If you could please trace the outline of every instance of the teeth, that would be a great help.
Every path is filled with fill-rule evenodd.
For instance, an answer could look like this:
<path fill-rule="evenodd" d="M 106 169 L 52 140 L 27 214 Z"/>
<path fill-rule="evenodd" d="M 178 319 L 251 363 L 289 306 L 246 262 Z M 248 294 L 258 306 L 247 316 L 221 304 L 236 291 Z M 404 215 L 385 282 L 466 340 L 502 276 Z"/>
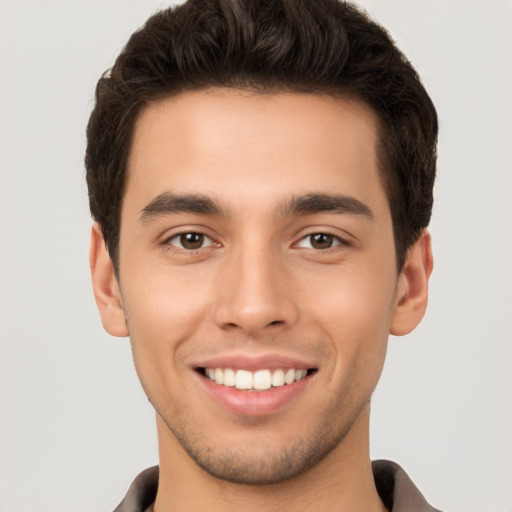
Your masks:
<path fill-rule="evenodd" d="M 263 369 L 253 372 L 246 370 L 234 370 L 230 368 L 206 368 L 204 373 L 210 380 L 214 381 L 218 384 L 230 387 L 235 387 L 240 390 L 266 390 L 272 387 L 280 387 L 288 383 L 288 385 L 305 378 L 307 374 L 307 369 L 277 369 L 272 371 L 268 369 Z"/>
<path fill-rule="evenodd" d="M 279 369 L 272 374 L 272 380 L 271 382 L 272 386 L 276 387 L 283 386 L 285 383 L 285 375 L 283 370 Z"/>
<path fill-rule="evenodd" d="M 253 388 L 257 390 L 263 390 L 270 389 L 272 383 L 271 374 L 270 370 L 260 370 L 255 372 L 253 378 Z"/>
<path fill-rule="evenodd" d="M 225 369 L 224 372 L 223 381 L 223 385 L 231 387 L 235 386 L 236 382 L 236 376 L 235 372 L 231 369 Z"/>
<path fill-rule="evenodd" d="M 253 388 L 253 376 L 251 372 L 244 370 L 238 370 L 236 373 L 235 388 L 242 390 L 247 390 Z"/>
<path fill-rule="evenodd" d="M 296 371 L 295 379 L 296 381 L 301 380 L 307 375 L 307 370 L 305 369 L 300 369 Z"/>
<path fill-rule="evenodd" d="M 290 384 L 294 382 L 295 380 L 296 373 L 294 369 L 288 369 L 285 375 L 285 384 Z"/>
<path fill-rule="evenodd" d="M 214 379 L 217 384 L 223 384 L 223 373 L 222 369 L 218 368 L 217 367 L 214 371 Z"/>

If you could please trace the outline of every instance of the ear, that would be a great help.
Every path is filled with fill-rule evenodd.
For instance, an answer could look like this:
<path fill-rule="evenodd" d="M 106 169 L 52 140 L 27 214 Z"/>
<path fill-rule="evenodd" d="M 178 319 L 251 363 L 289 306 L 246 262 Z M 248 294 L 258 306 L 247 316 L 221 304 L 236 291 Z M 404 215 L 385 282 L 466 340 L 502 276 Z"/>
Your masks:
<path fill-rule="evenodd" d="M 398 279 L 396 296 L 391 321 L 390 333 L 399 336 L 410 333 L 421 321 L 425 313 L 428 300 L 428 288 L 429 280 L 433 267 L 433 259 L 431 247 L 431 238 L 428 231 L 424 230 L 414 245 L 409 249 L 404 267 Z"/>
<path fill-rule="evenodd" d="M 122 302 L 121 292 L 115 274 L 113 265 L 104 240 L 100 226 L 95 222 L 92 227 L 91 233 L 90 256 L 90 266 L 93 288 L 96 301 L 102 321 L 104 329 L 113 336 L 122 337 L 128 336 L 128 330 Z"/>

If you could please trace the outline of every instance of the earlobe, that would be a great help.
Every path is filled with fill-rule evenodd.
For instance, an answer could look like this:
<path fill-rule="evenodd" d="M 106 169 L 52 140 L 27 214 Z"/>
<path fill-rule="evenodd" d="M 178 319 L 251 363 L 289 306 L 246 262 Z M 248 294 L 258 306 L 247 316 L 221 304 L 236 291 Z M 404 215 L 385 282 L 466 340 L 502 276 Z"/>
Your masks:
<path fill-rule="evenodd" d="M 428 231 L 424 230 L 419 238 L 408 251 L 407 258 L 403 269 L 398 279 L 396 297 L 392 315 L 390 333 L 399 336 L 410 333 L 419 324 L 425 313 L 428 300 L 428 288 L 429 280 L 433 267 L 433 259 L 431 247 L 431 238 Z"/>
<path fill-rule="evenodd" d="M 120 290 L 112 262 L 105 243 L 100 226 L 95 222 L 92 227 L 91 233 L 90 254 L 90 266 L 93 288 L 96 301 L 105 330 L 113 336 L 122 337 L 128 336 L 128 330 L 125 317 Z"/>

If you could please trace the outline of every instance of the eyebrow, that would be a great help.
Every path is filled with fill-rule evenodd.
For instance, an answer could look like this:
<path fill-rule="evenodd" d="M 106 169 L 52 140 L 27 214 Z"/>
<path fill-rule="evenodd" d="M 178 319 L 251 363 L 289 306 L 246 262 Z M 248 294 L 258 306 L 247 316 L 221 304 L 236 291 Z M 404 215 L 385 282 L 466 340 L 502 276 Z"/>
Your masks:
<path fill-rule="evenodd" d="M 205 215 L 213 215 L 226 216 L 226 212 L 212 199 L 207 196 L 199 194 L 192 194 L 180 195 L 166 192 L 159 195 L 141 210 L 139 221 L 143 224 L 147 224 L 155 218 L 169 214 L 176 213 L 193 213 Z"/>
<path fill-rule="evenodd" d="M 374 215 L 368 206 L 354 197 L 337 194 L 313 193 L 300 196 L 294 196 L 277 209 L 278 214 L 284 217 L 290 217 L 296 215 L 309 215 L 322 212 L 328 212 L 352 215 L 359 215 L 372 220 Z M 182 195 L 166 192 L 159 195 L 140 211 L 139 223 L 148 224 L 155 218 L 174 213 L 194 213 L 202 215 L 208 215 L 227 216 L 227 211 L 211 198 L 201 194 L 188 194 Z"/>
<path fill-rule="evenodd" d="M 279 209 L 279 213 L 285 217 L 296 215 L 308 215 L 323 212 L 329 212 L 342 214 L 363 216 L 371 220 L 374 218 L 373 213 L 367 205 L 359 200 L 351 196 L 336 194 L 314 193 L 301 196 L 294 196 Z"/>

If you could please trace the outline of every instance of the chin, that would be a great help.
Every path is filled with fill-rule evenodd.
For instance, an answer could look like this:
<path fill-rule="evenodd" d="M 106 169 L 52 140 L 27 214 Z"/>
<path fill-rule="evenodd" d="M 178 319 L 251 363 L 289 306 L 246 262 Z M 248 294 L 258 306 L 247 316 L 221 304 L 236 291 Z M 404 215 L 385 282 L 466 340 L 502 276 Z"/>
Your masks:
<path fill-rule="evenodd" d="M 308 471 L 321 461 L 342 442 L 350 426 L 334 431 L 325 425 L 315 429 L 304 430 L 294 438 L 288 433 L 285 442 L 276 439 L 272 442 L 267 434 L 261 432 L 257 435 L 241 435 L 239 440 L 228 439 L 220 443 L 218 437 L 208 440 L 202 435 L 192 429 L 170 428 L 178 441 L 193 461 L 208 474 L 223 481 L 243 485 L 265 485 L 281 483 L 292 479 Z"/>

